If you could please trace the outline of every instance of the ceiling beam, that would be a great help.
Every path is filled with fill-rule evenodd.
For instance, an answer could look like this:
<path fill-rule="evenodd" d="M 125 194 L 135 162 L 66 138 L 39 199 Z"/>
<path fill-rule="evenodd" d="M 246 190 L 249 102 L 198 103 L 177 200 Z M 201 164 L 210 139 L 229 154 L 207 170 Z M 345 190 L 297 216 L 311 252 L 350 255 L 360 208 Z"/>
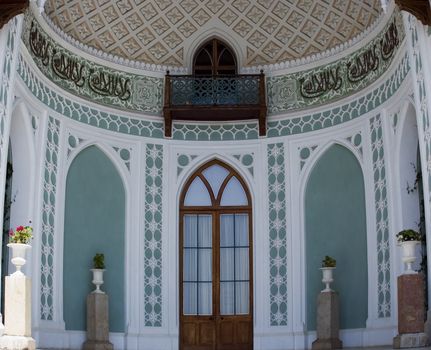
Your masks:
<path fill-rule="evenodd" d="M 408 12 L 415 16 L 418 19 L 425 25 L 431 25 L 431 9 L 429 0 L 395 0 L 395 3 L 399 6 L 400 10 L 403 10 Z"/>
<path fill-rule="evenodd" d="M 0 0 L 0 29 L 7 23 L 8 23 L 11 18 L 22 13 L 28 8 L 29 4 L 29 0 Z"/>

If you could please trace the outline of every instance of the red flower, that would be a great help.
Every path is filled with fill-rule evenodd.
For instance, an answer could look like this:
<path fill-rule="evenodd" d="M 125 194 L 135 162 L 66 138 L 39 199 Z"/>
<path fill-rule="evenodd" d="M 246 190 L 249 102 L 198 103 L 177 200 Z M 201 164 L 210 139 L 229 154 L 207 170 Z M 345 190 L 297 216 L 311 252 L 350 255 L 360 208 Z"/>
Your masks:
<path fill-rule="evenodd" d="M 11 228 L 9 231 L 9 236 L 13 236 L 13 231 Z"/>
<path fill-rule="evenodd" d="M 24 229 L 24 227 L 23 226 L 19 226 L 15 229 L 18 231 L 23 231 Z"/>

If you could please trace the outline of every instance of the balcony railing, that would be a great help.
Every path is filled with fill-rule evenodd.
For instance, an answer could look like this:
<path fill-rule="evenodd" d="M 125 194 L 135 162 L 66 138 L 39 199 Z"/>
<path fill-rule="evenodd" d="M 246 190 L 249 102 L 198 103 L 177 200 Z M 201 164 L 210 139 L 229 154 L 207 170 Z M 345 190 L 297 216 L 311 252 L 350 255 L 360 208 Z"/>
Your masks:
<path fill-rule="evenodd" d="M 174 76 L 167 73 L 165 81 L 165 98 L 164 105 L 165 137 L 172 137 L 172 120 L 215 121 L 258 119 L 259 123 L 259 135 L 263 137 L 266 133 L 266 112 L 265 77 L 263 73 L 254 75 L 228 75 L 206 76 L 190 76 L 182 75 Z"/>

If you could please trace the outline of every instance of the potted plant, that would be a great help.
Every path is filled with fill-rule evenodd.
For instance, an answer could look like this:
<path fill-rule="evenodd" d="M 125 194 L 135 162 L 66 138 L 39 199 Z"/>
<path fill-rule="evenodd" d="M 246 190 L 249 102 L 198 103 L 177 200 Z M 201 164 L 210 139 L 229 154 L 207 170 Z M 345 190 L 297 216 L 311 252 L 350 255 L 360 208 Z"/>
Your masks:
<path fill-rule="evenodd" d="M 93 276 L 92 283 L 95 284 L 96 288 L 92 293 L 100 293 L 104 294 L 104 293 L 100 288 L 100 286 L 104 283 L 103 278 L 103 272 L 105 271 L 104 254 L 102 253 L 96 253 L 96 254 L 93 258 L 93 268 L 89 270 L 91 270 L 93 274 Z"/>
<path fill-rule="evenodd" d="M 31 226 L 17 226 L 15 230 L 10 229 L 9 234 L 9 243 L 6 245 L 11 249 L 12 255 L 11 263 L 15 266 L 16 270 L 12 275 L 23 275 L 21 268 L 25 265 L 26 261 L 25 256 L 27 250 L 32 247 L 28 244 L 33 237 L 33 230 Z"/>
<path fill-rule="evenodd" d="M 336 267 L 336 260 L 330 256 L 326 255 L 324 259 L 322 260 L 322 264 L 321 268 L 323 276 L 322 281 L 325 285 L 325 289 L 324 289 L 320 292 L 329 292 L 333 290 L 330 287 L 330 283 L 334 282 L 333 281 L 333 271 Z"/>
<path fill-rule="evenodd" d="M 418 232 L 412 229 L 407 229 L 399 232 L 396 236 L 398 243 L 401 247 L 402 256 L 402 260 L 405 265 L 405 269 L 404 274 L 412 274 L 417 273 L 412 269 L 412 265 L 416 259 L 415 251 L 416 247 L 420 242 L 423 236 Z"/>

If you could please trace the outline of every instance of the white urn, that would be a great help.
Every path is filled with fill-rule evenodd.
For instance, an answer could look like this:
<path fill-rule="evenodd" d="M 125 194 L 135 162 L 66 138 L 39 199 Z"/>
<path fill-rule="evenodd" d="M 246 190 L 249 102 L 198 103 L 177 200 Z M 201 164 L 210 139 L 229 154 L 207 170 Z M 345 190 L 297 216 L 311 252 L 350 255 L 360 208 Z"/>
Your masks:
<path fill-rule="evenodd" d="M 21 275 L 23 276 L 24 275 L 21 269 L 26 263 L 26 251 L 32 248 L 31 247 L 31 246 L 27 244 L 19 243 L 10 243 L 6 245 L 11 249 L 12 256 L 11 261 L 14 266 L 15 266 L 16 270 L 12 275 L 13 276 Z"/>
<path fill-rule="evenodd" d="M 416 258 L 416 246 L 421 243 L 419 242 L 421 241 L 404 241 L 399 243 L 401 247 L 402 260 L 404 264 L 405 268 L 404 274 L 414 274 L 416 273 L 412 268 L 412 264 L 415 262 Z"/>
<path fill-rule="evenodd" d="M 96 289 L 91 293 L 95 293 L 106 294 L 100 288 L 100 286 L 104 283 L 103 276 L 105 269 L 90 269 L 91 272 L 92 270 L 93 276 L 92 282 L 96 287 Z"/>
<path fill-rule="evenodd" d="M 322 272 L 322 281 L 325 285 L 325 289 L 324 289 L 320 292 L 329 292 L 333 290 L 330 288 L 330 284 L 334 281 L 333 276 L 333 269 L 334 271 L 335 267 L 321 267 L 320 269 Z"/>

